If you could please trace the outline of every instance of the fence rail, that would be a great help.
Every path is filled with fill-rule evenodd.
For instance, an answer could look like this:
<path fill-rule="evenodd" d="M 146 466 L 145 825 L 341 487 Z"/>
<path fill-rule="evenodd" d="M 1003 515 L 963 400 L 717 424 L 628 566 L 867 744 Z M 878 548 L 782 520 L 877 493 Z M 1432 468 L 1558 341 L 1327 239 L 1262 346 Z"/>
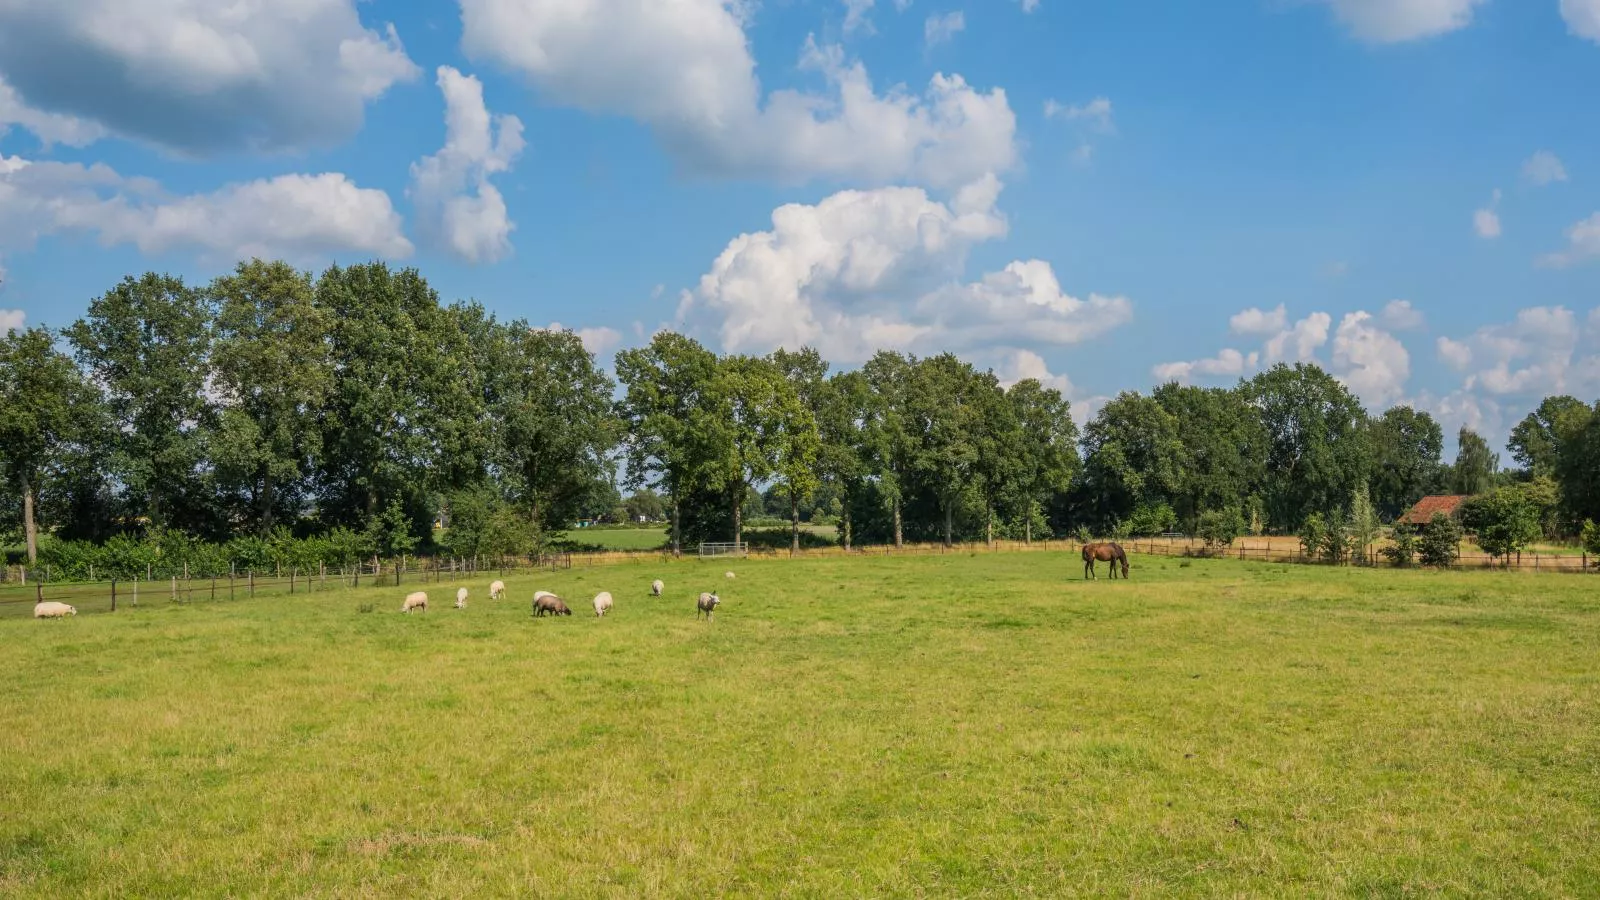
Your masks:
<path fill-rule="evenodd" d="M 1252 546 L 1243 540 L 1230 547 L 1207 548 L 1204 543 L 1193 539 L 1171 540 L 1156 538 L 1124 541 L 1125 548 L 1136 553 L 1173 557 L 1207 557 L 1294 564 L 1331 565 L 1325 561 L 1309 556 L 1297 546 L 1275 546 L 1269 541 L 1266 546 Z M 1556 554 L 1530 551 L 1503 558 L 1481 553 L 1459 552 L 1454 565 L 1459 568 L 1502 569 L 1575 574 L 1600 573 L 1586 553 Z M 1395 564 L 1382 556 L 1368 561 L 1344 563 L 1364 567 L 1395 568 Z"/>

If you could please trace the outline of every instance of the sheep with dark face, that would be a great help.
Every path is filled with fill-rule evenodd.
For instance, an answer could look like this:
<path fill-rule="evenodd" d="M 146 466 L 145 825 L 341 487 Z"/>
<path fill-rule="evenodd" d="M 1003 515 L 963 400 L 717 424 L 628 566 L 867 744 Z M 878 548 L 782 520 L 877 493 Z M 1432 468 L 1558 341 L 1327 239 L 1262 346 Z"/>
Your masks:
<path fill-rule="evenodd" d="M 533 607 L 535 617 L 542 617 L 546 615 L 571 615 L 571 612 L 562 599 L 553 594 L 542 593 L 534 601 Z"/>
<path fill-rule="evenodd" d="M 651 595 L 655 597 L 659 597 L 662 595 L 664 588 L 664 583 L 658 579 L 652 582 L 651 589 Z"/>
<path fill-rule="evenodd" d="M 700 613 L 704 613 L 708 621 L 710 620 L 716 607 L 720 602 L 719 597 L 714 593 L 707 593 L 703 592 L 699 596 L 697 604 L 697 619 Z"/>

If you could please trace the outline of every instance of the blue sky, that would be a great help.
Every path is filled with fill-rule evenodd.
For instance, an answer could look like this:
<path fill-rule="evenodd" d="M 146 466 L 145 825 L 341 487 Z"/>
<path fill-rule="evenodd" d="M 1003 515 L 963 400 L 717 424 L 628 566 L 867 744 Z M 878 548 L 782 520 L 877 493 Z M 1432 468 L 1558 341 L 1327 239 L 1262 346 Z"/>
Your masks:
<path fill-rule="evenodd" d="M 476 298 L 501 315 L 580 329 L 601 359 L 665 326 L 688 331 L 718 350 L 755 353 L 808 341 L 846 367 L 876 348 L 957 352 L 1009 380 L 1037 376 L 1065 389 L 1081 416 L 1121 389 L 1147 389 L 1163 378 L 1226 385 L 1278 360 L 1314 360 L 1341 376 L 1374 409 L 1409 402 L 1495 438 L 1548 392 L 1600 396 L 1600 125 L 1581 98 L 1600 75 L 1600 0 L 984 0 L 679 0 L 673 4 L 626 0 L 303 0 L 243 5 L 202 0 L 0 0 L 0 323 L 67 324 L 123 274 L 158 268 L 204 282 L 244 254 L 281 255 L 307 268 L 379 257 L 421 268 L 446 299 Z"/>

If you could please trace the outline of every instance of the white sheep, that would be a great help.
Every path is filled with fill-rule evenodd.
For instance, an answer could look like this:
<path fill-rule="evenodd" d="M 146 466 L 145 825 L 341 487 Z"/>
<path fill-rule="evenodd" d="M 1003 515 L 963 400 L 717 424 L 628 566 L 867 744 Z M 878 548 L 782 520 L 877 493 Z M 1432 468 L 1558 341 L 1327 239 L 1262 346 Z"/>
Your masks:
<path fill-rule="evenodd" d="M 596 595 L 593 602 L 597 617 L 602 617 L 613 607 L 613 599 L 611 593 L 602 591 Z"/>
<path fill-rule="evenodd" d="M 466 606 L 466 601 L 469 593 L 467 587 L 460 587 L 457 592 L 457 596 L 455 606 L 456 609 L 464 609 Z"/>
<path fill-rule="evenodd" d="M 57 601 L 44 601 L 36 604 L 34 611 L 34 618 L 54 618 L 77 615 L 75 607 Z"/>
<path fill-rule="evenodd" d="M 731 580 L 735 579 L 737 577 L 733 571 L 726 571 L 725 574 L 725 578 Z"/>
<path fill-rule="evenodd" d="M 491 583 L 489 587 L 489 595 L 491 599 L 497 600 L 504 599 L 505 589 L 505 585 L 503 581 L 497 580 Z"/>
<path fill-rule="evenodd" d="M 425 592 L 418 591 L 410 594 L 405 598 L 402 610 L 403 613 L 408 613 L 414 609 L 420 609 L 426 612 L 428 599 Z"/>
<path fill-rule="evenodd" d="M 720 602 L 719 597 L 714 593 L 707 593 L 703 592 L 699 596 L 697 603 L 697 619 L 701 612 L 705 613 L 707 620 L 710 620 L 716 607 Z"/>
<path fill-rule="evenodd" d="M 652 582 L 651 589 L 651 595 L 658 597 L 662 595 L 664 588 L 663 580 L 657 579 Z"/>

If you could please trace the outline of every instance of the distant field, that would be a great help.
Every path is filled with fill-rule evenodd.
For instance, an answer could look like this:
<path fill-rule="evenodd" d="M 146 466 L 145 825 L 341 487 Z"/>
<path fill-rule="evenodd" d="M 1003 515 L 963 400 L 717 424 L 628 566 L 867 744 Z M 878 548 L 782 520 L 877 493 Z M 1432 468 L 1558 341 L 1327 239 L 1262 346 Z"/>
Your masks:
<path fill-rule="evenodd" d="M 489 602 L 478 579 L 466 611 L 449 609 L 453 585 L 428 585 L 435 609 L 401 616 L 400 590 L 375 588 L 128 610 L 59 621 L 0 620 L 0 654 L 11 677 L 0 704 L 0 896 L 548 896 L 553 897 L 1600 896 L 1600 598 L 1589 578 L 1492 572 L 1377 571 L 1135 556 L 1132 581 L 1083 582 L 1072 553 L 975 554 L 896 558 L 739 561 L 734 582 L 715 564 L 658 561 L 511 579 L 511 600 Z M 534 620 L 527 603 L 536 586 L 568 595 L 576 616 Z M 719 588 L 725 602 L 712 623 L 695 618 L 693 595 Z M 617 595 L 614 614 L 597 621 L 585 601 L 601 588 Z M 667 580 L 665 599 L 646 596 L 654 577 Z"/>
<path fill-rule="evenodd" d="M 665 526 L 637 529 L 575 529 L 567 533 L 569 540 L 581 545 L 591 545 L 610 550 L 647 550 L 661 548 L 667 541 Z M 836 539 L 837 529 L 832 526 L 808 526 L 801 529 L 830 541 Z"/>

